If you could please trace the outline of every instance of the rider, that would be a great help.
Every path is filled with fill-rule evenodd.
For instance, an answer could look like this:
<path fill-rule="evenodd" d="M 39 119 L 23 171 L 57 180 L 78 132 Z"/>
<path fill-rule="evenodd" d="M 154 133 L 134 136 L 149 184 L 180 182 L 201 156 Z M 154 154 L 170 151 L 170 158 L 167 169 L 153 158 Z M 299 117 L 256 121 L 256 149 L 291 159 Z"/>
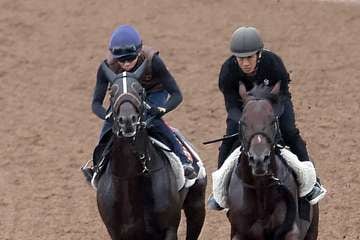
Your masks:
<path fill-rule="evenodd" d="M 288 85 L 290 81 L 289 75 L 280 57 L 274 53 L 268 50 L 263 48 L 263 42 L 259 33 L 254 27 L 239 27 L 232 35 L 230 46 L 232 54 L 223 64 L 219 76 L 219 87 L 224 96 L 227 115 L 226 124 L 227 122 L 226 135 L 231 135 L 237 133 L 239 128 L 239 121 L 242 113 L 243 103 L 240 97 L 239 89 L 242 84 L 248 92 L 255 84 L 263 84 L 267 86 L 272 87 L 280 80 L 280 98 L 284 107 L 284 111 L 279 119 L 280 128 L 283 140 L 298 157 L 300 161 L 310 161 L 305 143 L 301 137 L 299 131 L 296 127 L 295 122 L 295 117 Z M 225 160 L 229 155 L 234 144 L 237 139 L 236 137 L 224 139 L 219 149 L 218 164 L 219 169 Z M 317 182 L 312 191 L 304 197 L 312 204 L 316 203 L 325 196 L 326 190 Z M 210 208 L 216 209 L 218 206 L 211 195 L 208 203 Z"/>
<path fill-rule="evenodd" d="M 185 154 L 182 147 L 171 130 L 161 118 L 165 114 L 176 108 L 182 101 L 182 95 L 175 80 L 166 67 L 158 52 L 151 48 L 142 45 L 142 40 L 137 30 L 133 27 L 129 25 L 120 25 L 114 31 L 111 36 L 108 47 L 110 52 L 109 56 L 105 61 L 110 68 L 117 74 L 124 71 L 133 72 L 147 59 L 148 64 L 142 77 L 139 81 L 144 88 L 146 93 L 146 101 L 151 107 L 146 114 L 147 117 L 154 117 L 149 128 L 150 132 L 154 135 L 164 137 L 172 150 L 180 159 L 184 168 L 185 176 L 190 179 L 197 177 L 191 162 Z M 100 65 L 97 74 L 97 79 L 92 102 L 92 110 L 97 116 L 105 121 L 101 131 L 99 145 L 106 145 L 109 139 L 109 133 L 113 124 L 113 120 L 109 117 L 110 107 L 106 110 L 103 106 L 103 102 L 108 88 L 110 84 L 103 71 Z M 98 163 L 93 157 L 93 168 L 82 167 L 83 172 L 86 178 L 91 179 Z"/>

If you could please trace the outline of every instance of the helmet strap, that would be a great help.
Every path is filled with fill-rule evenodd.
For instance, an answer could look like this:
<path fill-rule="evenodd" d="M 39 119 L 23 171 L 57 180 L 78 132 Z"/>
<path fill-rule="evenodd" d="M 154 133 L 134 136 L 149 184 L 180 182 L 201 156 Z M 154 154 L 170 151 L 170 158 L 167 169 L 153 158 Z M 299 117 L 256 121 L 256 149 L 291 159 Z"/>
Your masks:
<path fill-rule="evenodd" d="M 257 72 L 258 68 L 262 55 L 262 53 L 263 49 L 260 49 L 257 54 L 257 61 L 255 69 L 255 72 Z"/>

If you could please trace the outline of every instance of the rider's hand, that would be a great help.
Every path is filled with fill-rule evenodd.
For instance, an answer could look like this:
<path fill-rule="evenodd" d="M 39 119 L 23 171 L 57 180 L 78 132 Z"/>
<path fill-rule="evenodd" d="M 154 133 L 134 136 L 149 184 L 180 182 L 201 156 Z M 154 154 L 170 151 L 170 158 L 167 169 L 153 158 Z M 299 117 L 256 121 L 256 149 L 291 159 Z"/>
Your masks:
<path fill-rule="evenodd" d="M 152 107 L 149 111 L 149 113 L 151 116 L 160 117 L 166 113 L 166 109 L 161 107 Z"/>
<path fill-rule="evenodd" d="M 112 111 L 111 111 L 105 116 L 105 120 L 110 119 L 110 118 L 112 115 Z"/>

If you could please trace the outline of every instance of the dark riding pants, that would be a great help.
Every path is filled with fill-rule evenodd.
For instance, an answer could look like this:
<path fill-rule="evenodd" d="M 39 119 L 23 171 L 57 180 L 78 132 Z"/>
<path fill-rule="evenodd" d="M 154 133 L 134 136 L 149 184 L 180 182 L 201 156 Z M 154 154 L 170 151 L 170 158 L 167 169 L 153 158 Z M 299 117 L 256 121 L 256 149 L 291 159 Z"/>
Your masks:
<path fill-rule="evenodd" d="M 303 140 L 300 135 L 298 128 L 296 127 L 295 120 L 295 116 L 293 108 L 293 105 L 290 99 L 287 99 L 283 101 L 284 107 L 284 111 L 280 117 L 279 122 L 281 132 L 285 145 L 289 146 L 292 152 L 297 155 L 300 161 L 308 161 L 310 160 L 308 154 L 305 142 Z"/>
<path fill-rule="evenodd" d="M 299 131 L 296 126 L 295 121 L 295 116 L 291 99 L 287 99 L 283 101 L 284 107 L 284 111 L 279 119 L 279 125 L 283 140 L 285 145 L 289 146 L 292 152 L 297 155 L 300 161 L 310 161 L 305 143 L 300 135 Z M 234 144 L 237 139 L 235 136 L 235 138 L 227 139 L 223 141 L 219 149 L 218 164 L 219 169 L 230 154 Z M 226 135 L 234 134 L 238 132 L 239 128 L 238 120 L 234 120 L 234 119 L 228 116 L 226 121 L 227 125 L 226 131 Z"/>
<path fill-rule="evenodd" d="M 182 163 L 184 163 L 189 162 L 189 161 L 183 150 L 183 149 L 172 130 L 169 127 L 161 118 L 155 118 L 151 123 L 150 128 L 149 126 L 149 131 L 153 136 L 157 137 L 161 138 L 159 139 L 165 138 L 166 142 L 174 153 L 179 157 Z M 165 104 L 167 100 L 168 94 L 166 91 L 155 91 L 157 92 L 152 92 L 147 95 L 147 99 L 146 100 L 148 104 L 152 107 L 163 107 Z"/>

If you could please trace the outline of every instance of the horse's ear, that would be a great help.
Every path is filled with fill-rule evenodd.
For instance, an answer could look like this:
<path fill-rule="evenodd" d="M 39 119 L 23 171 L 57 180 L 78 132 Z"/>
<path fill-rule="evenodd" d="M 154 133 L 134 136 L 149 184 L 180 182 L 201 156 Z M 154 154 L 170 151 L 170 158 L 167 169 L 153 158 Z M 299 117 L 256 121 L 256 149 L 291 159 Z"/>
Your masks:
<path fill-rule="evenodd" d="M 110 89 L 110 96 L 112 97 L 116 95 L 119 89 L 119 86 L 117 84 L 113 84 Z"/>
<path fill-rule="evenodd" d="M 135 72 L 127 74 L 130 76 L 138 80 L 143 74 L 147 66 L 147 61 L 149 60 L 145 59 L 141 65 L 137 68 Z"/>
<path fill-rule="evenodd" d="M 108 79 L 110 82 L 114 82 L 115 78 L 116 80 L 117 75 L 109 68 L 105 62 L 104 60 L 101 65 L 101 67 L 105 75 Z"/>
<path fill-rule="evenodd" d="M 243 101 L 244 102 L 246 102 L 248 97 L 248 92 L 247 94 L 246 88 L 244 84 L 240 83 L 239 90 L 239 94 L 241 98 Z"/>
<path fill-rule="evenodd" d="M 282 81 L 278 81 L 274 86 L 271 91 L 270 94 L 277 95 L 279 95 L 281 82 Z"/>

